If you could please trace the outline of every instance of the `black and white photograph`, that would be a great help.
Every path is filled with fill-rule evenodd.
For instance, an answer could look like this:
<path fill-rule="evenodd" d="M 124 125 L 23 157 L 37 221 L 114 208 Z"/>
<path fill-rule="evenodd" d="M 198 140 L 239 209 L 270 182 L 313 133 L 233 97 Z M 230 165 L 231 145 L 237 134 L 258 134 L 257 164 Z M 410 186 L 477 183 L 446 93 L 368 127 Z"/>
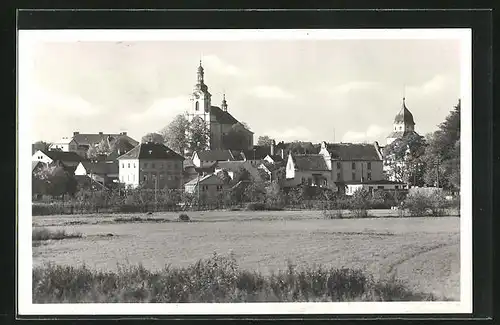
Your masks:
<path fill-rule="evenodd" d="M 472 212 L 471 31 L 467 29 L 275 30 L 19 30 L 19 297 L 19 310 L 27 314 L 268 314 L 460 313 L 472 311 Z"/>

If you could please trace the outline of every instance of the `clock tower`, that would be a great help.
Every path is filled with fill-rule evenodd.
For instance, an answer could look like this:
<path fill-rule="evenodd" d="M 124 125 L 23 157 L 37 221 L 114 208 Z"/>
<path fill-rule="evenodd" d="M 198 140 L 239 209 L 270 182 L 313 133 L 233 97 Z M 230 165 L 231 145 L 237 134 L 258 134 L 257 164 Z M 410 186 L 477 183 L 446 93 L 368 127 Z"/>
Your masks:
<path fill-rule="evenodd" d="M 210 114 L 211 106 L 211 95 L 208 91 L 208 87 L 204 82 L 204 70 L 202 66 L 201 59 L 200 64 L 197 70 L 197 82 L 194 88 L 190 98 L 191 102 L 191 108 L 188 114 L 188 118 L 191 122 L 195 118 L 201 118 L 205 123 L 208 130 L 210 130 L 210 122 L 211 118 Z"/>

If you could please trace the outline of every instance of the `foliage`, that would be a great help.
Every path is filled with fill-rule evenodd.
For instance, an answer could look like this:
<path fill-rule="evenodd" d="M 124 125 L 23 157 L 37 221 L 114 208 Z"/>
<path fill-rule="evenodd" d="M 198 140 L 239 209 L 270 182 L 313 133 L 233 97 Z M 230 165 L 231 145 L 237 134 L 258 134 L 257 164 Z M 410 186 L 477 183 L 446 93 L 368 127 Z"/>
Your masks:
<path fill-rule="evenodd" d="M 66 194 L 75 195 L 77 188 L 77 183 L 74 177 L 61 166 L 54 165 L 50 165 L 42 168 L 35 172 L 33 176 L 33 181 L 34 187 L 38 191 L 38 194 L 42 194 L 54 196 L 63 196 Z"/>
<path fill-rule="evenodd" d="M 175 117 L 173 121 L 160 131 L 160 133 L 163 137 L 167 146 L 175 151 L 180 154 L 183 155 L 185 151 L 188 147 L 188 135 L 190 127 L 190 123 L 183 114 L 180 114 Z"/>
<path fill-rule="evenodd" d="M 265 202 L 266 202 L 268 206 L 278 208 L 283 208 L 285 204 L 285 197 L 282 189 L 278 181 L 272 181 L 265 189 L 266 192 L 265 197 Z"/>
<path fill-rule="evenodd" d="M 33 144 L 33 153 L 39 150 L 42 151 L 49 151 L 52 144 L 48 142 L 42 141 L 38 141 Z"/>
<path fill-rule="evenodd" d="M 163 137 L 161 134 L 157 133 L 148 133 L 142 137 L 141 142 L 144 143 L 152 142 L 153 143 L 163 144 L 165 142 Z"/>
<path fill-rule="evenodd" d="M 426 141 L 423 137 L 415 133 L 410 133 L 394 141 L 390 144 L 384 147 L 385 164 L 390 166 L 389 175 L 397 181 L 413 184 L 415 186 L 422 186 L 424 181 L 423 176 L 425 165 L 423 158 L 426 146 Z"/>
<path fill-rule="evenodd" d="M 191 152 L 197 151 L 204 150 L 210 145 L 209 140 L 209 135 L 210 137 L 209 131 L 206 126 L 204 121 L 199 117 L 195 117 L 189 124 L 189 128 L 188 147 Z"/>
<path fill-rule="evenodd" d="M 107 139 L 103 139 L 95 146 L 91 146 L 87 151 L 87 157 L 91 159 L 93 159 L 98 158 L 102 156 L 106 156 L 110 154 L 112 150 Z"/>
<path fill-rule="evenodd" d="M 384 301 L 408 301 L 437 300 L 433 295 L 413 292 L 395 279 L 380 281 L 364 274 L 362 270 L 343 268 L 339 269 L 320 266 L 298 268 L 289 262 L 288 268 L 268 276 L 255 272 L 240 269 L 233 256 L 225 257 L 214 253 L 212 258 L 201 260 L 185 268 L 166 266 L 163 270 L 151 271 L 141 266 L 119 266 L 116 272 L 107 272 L 92 270 L 84 265 L 80 267 L 64 266 L 50 264 L 32 268 L 33 303 L 81 303 L 85 302 L 102 303 L 135 303 L 139 302 L 156 303 L 217 303 L 240 302 L 271 302 Z"/>
<path fill-rule="evenodd" d="M 460 189 L 460 101 L 446 118 L 444 122 L 440 124 L 438 130 L 429 135 L 429 144 L 426 149 L 424 158 L 428 167 L 425 172 L 424 177 L 426 184 L 441 187 L 447 189 Z"/>
<path fill-rule="evenodd" d="M 247 202 L 264 202 L 266 193 L 266 190 L 263 182 L 258 181 L 254 181 L 249 184 L 246 187 L 243 194 L 243 200 Z"/>
<path fill-rule="evenodd" d="M 447 204 L 446 199 L 442 191 L 437 190 L 430 192 L 416 191 L 409 194 L 404 202 L 403 207 L 409 211 L 411 217 L 420 217 L 429 215 L 429 214 L 436 217 L 445 215 Z"/>
<path fill-rule="evenodd" d="M 257 143 L 258 146 L 271 146 L 274 140 L 272 139 L 268 136 L 264 135 L 265 136 L 259 136 Z"/>
<path fill-rule="evenodd" d="M 368 217 L 368 210 L 371 206 L 371 193 L 367 190 L 362 189 L 355 191 L 350 200 L 350 207 L 353 212 L 355 217 L 359 218 Z"/>
<path fill-rule="evenodd" d="M 180 214 L 178 218 L 179 221 L 188 222 L 190 221 L 190 219 L 188 215 L 186 214 Z"/>
<path fill-rule="evenodd" d="M 231 182 L 231 178 L 228 173 L 227 170 L 220 170 L 220 171 L 216 173 L 216 176 L 220 178 L 225 185 L 229 184 Z"/>
<path fill-rule="evenodd" d="M 32 231 L 32 241 L 58 240 L 75 238 L 79 238 L 83 236 L 79 233 L 68 233 L 67 234 L 65 230 L 59 230 L 53 231 L 46 228 L 34 228 Z"/>

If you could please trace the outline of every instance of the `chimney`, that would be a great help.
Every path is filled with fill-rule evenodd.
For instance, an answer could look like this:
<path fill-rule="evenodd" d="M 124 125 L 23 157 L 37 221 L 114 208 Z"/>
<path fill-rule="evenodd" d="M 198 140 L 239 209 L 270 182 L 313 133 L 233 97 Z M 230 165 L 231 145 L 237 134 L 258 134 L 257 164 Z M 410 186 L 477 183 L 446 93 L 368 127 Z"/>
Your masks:
<path fill-rule="evenodd" d="M 284 148 L 279 149 L 281 150 L 281 156 L 283 160 L 284 158 Z"/>
<path fill-rule="evenodd" d="M 99 135 L 103 135 L 103 132 L 99 132 Z"/>
<path fill-rule="evenodd" d="M 121 135 L 127 135 L 127 132 L 121 132 Z"/>
<path fill-rule="evenodd" d="M 273 156 L 274 154 L 275 140 L 272 140 L 272 142 L 270 148 L 270 155 Z"/>
<path fill-rule="evenodd" d="M 73 134 L 74 136 L 79 134 L 79 132 L 73 132 Z"/>

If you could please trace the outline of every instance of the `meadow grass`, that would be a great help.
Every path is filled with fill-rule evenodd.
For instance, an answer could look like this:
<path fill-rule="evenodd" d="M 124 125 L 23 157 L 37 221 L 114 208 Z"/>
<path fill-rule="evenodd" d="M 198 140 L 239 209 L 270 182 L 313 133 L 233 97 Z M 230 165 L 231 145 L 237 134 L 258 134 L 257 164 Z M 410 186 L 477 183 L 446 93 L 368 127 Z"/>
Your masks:
<path fill-rule="evenodd" d="M 77 233 L 68 233 L 64 230 L 52 230 L 45 228 L 34 228 L 32 231 L 32 238 L 33 242 L 37 241 L 54 240 L 58 240 L 74 238 L 81 238 L 83 234 Z"/>
<path fill-rule="evenodd" d="M 227 257 L 215 254 L 211 258 L 200 260 L 188 267 L 180 268 L 167 266 L 160 271 L 150 271 L 141 265 L 124 267 L 119 265 L 117 272 L 92 270 L 84 265 L 79 267 L 48 264 L 33 269 L 33 303 L 67 303 L 88 302 L 101 303 L 105 302 L 126 303 L 183 303 L 265 302 L 374 301 L 408 301 L 437 300 L 433 295 L 413 292 L 402 283 L 393 278 L 379 282 L 359 270 L 344 268 L 339 269 L 316 266 L 299 269 L 289 262 L 287 269 L 268 275 L 263 275 L 257 272 L 240 269 L 233 256 Z"/>

